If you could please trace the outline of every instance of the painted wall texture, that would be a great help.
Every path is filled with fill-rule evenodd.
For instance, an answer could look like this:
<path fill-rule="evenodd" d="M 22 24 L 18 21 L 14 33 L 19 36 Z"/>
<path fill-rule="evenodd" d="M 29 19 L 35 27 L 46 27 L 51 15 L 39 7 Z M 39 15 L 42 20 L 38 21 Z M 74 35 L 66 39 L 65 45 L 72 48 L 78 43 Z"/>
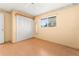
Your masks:
<path fill-rule="evenodd" d="M 35 17 L 36 29 L 36 33 L 35 37 L 45 40 L 52 41 L 50 42 L 55 42 L 59 44 L 65 45 L 70 47 L 77 48 L 79 49 L 79 5 L 74 5 L 72 6 L 66 7 L 58 10 L 45 13 L 41 15 Z M 51 27 L 41 28 L 40 23 L 40 19 L 43 18 L 50 17 L 51 16 L 56 16 L 56 27 Z"/>

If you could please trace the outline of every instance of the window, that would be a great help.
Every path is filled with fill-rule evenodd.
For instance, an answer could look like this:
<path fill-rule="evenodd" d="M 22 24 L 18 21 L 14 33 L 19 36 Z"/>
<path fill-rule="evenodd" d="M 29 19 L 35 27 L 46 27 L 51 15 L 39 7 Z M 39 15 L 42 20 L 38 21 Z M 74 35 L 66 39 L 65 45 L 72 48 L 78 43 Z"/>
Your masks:
<path fill-rule="evenodd" d="M 56 25 L 56 16 L 52 17 L 50 17 L 41 19 L 41 27 L 55 27 Z"/>

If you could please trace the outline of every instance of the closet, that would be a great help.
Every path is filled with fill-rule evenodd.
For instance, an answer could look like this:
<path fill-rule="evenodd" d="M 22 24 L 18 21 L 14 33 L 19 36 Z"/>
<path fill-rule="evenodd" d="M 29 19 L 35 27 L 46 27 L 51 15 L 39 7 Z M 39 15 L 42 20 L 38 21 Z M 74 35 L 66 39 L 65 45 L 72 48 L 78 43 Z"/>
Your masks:
<path fill-rule="evenodd" d="M 29 18 L 22 16 L 17 15 L 16 18 L 16 40 L 17 42 L 20 41 L 28 39 L 33 37 L 34 31 L 33 33 L 34 29 L 33 27 L 34 23 L 33 20 Z"/>

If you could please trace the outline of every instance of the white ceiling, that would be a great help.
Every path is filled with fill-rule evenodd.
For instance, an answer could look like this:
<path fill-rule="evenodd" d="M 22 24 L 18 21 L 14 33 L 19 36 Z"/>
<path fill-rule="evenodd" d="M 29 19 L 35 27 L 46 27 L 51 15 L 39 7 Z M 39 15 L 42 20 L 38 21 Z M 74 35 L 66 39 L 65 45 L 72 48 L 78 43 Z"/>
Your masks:
<path fill-rule="evenodd" d="M 59 8 L 64 7 L 71 4 L 67 3 L 33 3 L 35 4 L 29 3 L 0 3 L 0 8 L 6 10 L 7 11 L 16 10 L 29 13 L 30 14 L 34 16 L 47 12 L 51 10 L 55 10 Z"/>

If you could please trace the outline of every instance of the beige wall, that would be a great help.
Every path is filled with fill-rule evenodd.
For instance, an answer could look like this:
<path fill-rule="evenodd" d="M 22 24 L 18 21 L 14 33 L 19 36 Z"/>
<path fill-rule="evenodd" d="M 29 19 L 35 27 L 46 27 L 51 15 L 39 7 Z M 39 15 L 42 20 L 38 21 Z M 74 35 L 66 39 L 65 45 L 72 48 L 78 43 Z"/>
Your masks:
<path fill-rule="evenodd" d="M 74 5 L 76 6 L 72 6 L 64 8 L 54 11 L 49 12 L 35 17 L 36 27 L 36 33 L 35 37 L 45 40 L 52 41 L 50 42 L 54 42 L 64 45 L 69 46 L 74 48 L 78 48 L 79 50 L 79 29 L 78 31 L 79 27 L 78 24 L 79 26 L 79 15 L 78 17 L 79 13 L 79 5 Z M 42 28 L 40 26 L 40 19 L 42 18 L 49 17 L 50 16 L 56 16 L 56 27 L 52 27 Z"/>
<path fill-rule="evenodd" d="M 20 15 L 33 19 L 35 17 L 25 12 L 18 11 L 16 10 L 11 11 L 15 14 L 13 15 Z"/>
<path fill-rule="evenodd" d="M 77 42 L 76 42 L 78 45 L 75 46 L 79 48 L 79 11 L 79 7 L 77 7 L 76 12 L 77 13 L 76 16 L 77 20 L 76 21 L 76 34 L 77 32 L 76 36 Z"/>
<path fill-rule="evenodd" d="M 11 14 L 9 13 L 4 13 L 4 38 L 5 42 L 11 41 L 11 26 L 12 28 L 11 24 L 12 26 L 11 19 Z"/>

